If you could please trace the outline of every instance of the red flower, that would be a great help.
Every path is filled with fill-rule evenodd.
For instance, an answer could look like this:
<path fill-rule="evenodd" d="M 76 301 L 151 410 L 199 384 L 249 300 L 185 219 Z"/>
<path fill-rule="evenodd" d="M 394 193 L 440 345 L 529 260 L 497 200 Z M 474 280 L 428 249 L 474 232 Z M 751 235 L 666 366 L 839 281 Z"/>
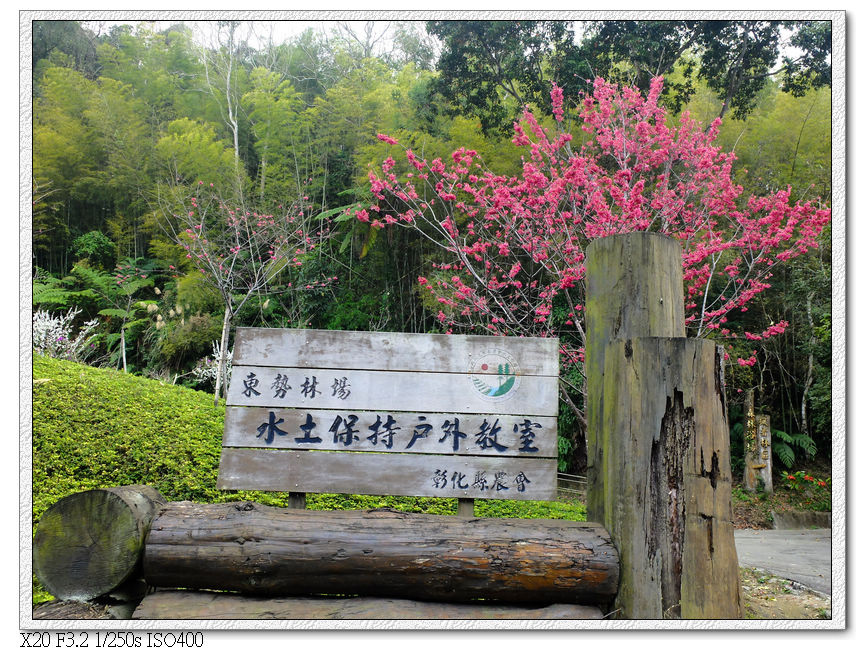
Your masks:
<path fill-rule="evenodd" d="M 818 486 L 822 487 L 826 487 L 826 482 L 824 481 L 818 481 Z"/>
<path fill-rule="evenodd" d="M 814 479 L 813 477 L 809 475 L 805 475 L 804 478 L 804 480 L 809 481 L 814 481 Z"/>
<path fill-rule="evenodd" d="M 793 475 L 788 475 L 787 478 L 792 481 L 795 481 L 796 479 L 797 478 Z"/>

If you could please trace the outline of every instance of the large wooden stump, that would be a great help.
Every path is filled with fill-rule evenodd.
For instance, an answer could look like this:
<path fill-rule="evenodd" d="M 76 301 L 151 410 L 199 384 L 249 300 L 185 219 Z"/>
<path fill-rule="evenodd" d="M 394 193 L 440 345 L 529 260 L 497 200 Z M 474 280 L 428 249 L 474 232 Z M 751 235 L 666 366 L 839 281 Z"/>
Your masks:
<path fill-rule="evenodd" d="M 154 521 L 146 544 L 143 569 L 147 583 L 159 587 L 226 590 L 255 595 L 357 595 L 459 602 L 477 599 L 524 603 L 598 603 L 612 600 L 618 581 L 618 556 L 606 532 L 597 524 L 552 520 L 490 519 L 447 517 L 382 510 L 330 512 L 280 509 L 252 503 L 204 504 L 178 502 L 169 504 Z"/>
<path fill-rule="evenodd" d="M 603 481 L 603 522 L 617 547 L 623 564 L 616 604 L 620 617 L 646 619 L 674 618 L 705 619 L 740 618 L 742 613 L 737 558 L 731 518 L 731 478 L 728 431 L 722 372 L 722 353 L 711 341 L 680 338 L 639 338 L 611 342 L 606 349 L 604 375 L 604 409 L 600 444 L 605 448 L 600 471 Z"/>
<path fill-rule="evenodd" d="M 589 244 L 586 253 L 586 330 L 585 369 L 587 380 L 587 478 L 590 489 L 587 495 L 588 520 L 604 522 L 603 476 L 599 469 L 603 464 L 604 449 L 598 439 L 604 407 L 603 377 L 605 352 L 609 341 L 646 336 L 681 337 L 685 336 L 681 247 L 676 241 L 656 233 L 636 232 L 597 239 Z"/>
<path fill-rule="evenodd" d="M 85 601 L 110 592 L 129 579 L 140 565 L 144 541 L 152 519 L 158 508 L 165 504 L 165 499 L 152 487 L 139 485 L 92 490 L 73 494 L 58 501 L 41 516 L 33 542 L 33 559 L 34 571 L 46 590 L 60 600 Z"/>
<path fill-rule="evenodd" d="M 538 607 L 506 605 L 438 603 L 403 599 L 371 598 L 268 598 L 209 592 L 187 591 L 158 591 L 147 596 L 132 615 L 132 620 L 229 620 L 236 619 L 279 620 L 354 619 L 387 620 L 407 619 L 420 620 L 450 619 L 456 620 L 541 619 L 551 620 L 602 619 L 599 607 L 573 604 L 555 604 Z"/>

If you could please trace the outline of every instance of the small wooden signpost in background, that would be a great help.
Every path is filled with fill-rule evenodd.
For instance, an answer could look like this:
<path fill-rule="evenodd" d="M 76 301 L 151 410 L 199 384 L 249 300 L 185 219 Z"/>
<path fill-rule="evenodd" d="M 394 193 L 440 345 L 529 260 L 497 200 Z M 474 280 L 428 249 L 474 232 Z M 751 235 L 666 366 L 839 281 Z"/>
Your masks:
<path fill-rule="evenodd" d="M 557 459 L 558 340 L 498 337 L 242 328 L 237 333 L 218 484 L 219 489 L 249 489 L 303 493 L 312 492 L 447 497 L 461 498 L 461 512 L 468 515 L 472 498 L 555 500 Z"/>
<path fill-rule="evenodd" d="M 744 486 L 747 492 L 756 492 L 760 490 L 768 494 L 773 493 L 772 472 L 772 460 L 770 415 L 755 414 L 754 399 L 754 389 L 746 391 L 744 409 L 745 425 L 743 429 L 744 443 Z"/>

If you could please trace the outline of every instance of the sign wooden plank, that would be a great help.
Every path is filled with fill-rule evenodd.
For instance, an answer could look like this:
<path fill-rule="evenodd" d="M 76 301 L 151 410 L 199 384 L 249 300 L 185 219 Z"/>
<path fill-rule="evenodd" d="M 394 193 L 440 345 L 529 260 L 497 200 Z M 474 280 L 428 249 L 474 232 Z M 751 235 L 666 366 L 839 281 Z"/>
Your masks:
<path fill-rule="evenodd" d="M 553 499 L 556 492 L 558 385 L 558 341 L 554 339 L 521 339 L 504 337 L 239 328 L 236 338 L 218 486 L 223 489 L 252 489 L 294 492 L 332 492 L 475 498 Z"/>
<path fill-rule="evenodd" d="M 554 500 L 556 496 L 556 459 L 467 457 L 411 454 L 387 454 L 259 449 L 223 448 L 218 489 L 230 489 L 330 493 L 374 494 L 485 499 Z"/>
<path fill-rule="evenodd" d="M 386 332 L 352 332 L 321 330 L 238 328 L 234 350 L 233 363 L 239 365 L 368 370 L 385 370 L 487 374 L 497 374 L 499 363 L 510 361 L 514 374 L 558 377 L 558 339 L 394 333 Z"/>
<path fill-rule="evenodd" d="M 551 417 L 537 417 L 505 416 L 490 414 L 477 415 L 405 412 L 320 410 L 242 407 L 227 407 L 223 447 L 238 447 L 405 453 L 537 457 L 555 458 L 557 454 L 557 420 Z"/>
<path fill-rule="evenodd" d="M 558 408 L 558 379 L 554 377 L 509 375 L 496 377 L 449 373 L 411 373 L 407 372 L 251 366 L 234 365 L 227 400 L 229 406 L 258 406 L 292 408 L 324 408 L 346 410 L 382 410 L 424 412 L 478 413 L 556 416 Z"/>

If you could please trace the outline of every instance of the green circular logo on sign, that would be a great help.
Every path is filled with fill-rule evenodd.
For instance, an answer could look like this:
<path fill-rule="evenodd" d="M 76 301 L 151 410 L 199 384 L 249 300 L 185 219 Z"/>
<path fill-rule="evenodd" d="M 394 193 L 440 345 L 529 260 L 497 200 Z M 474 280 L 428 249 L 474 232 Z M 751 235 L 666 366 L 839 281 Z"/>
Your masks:
<path fill-rule="evenodd" d="M 484 352 L 470 362 L 469 376 L 473 386 L 483 399 L 490 400 L 498 400 L 511 397 L 515 392 L 519 384 L 519 369 L 513 357 L 503 350 L 494 349 Z"/>

